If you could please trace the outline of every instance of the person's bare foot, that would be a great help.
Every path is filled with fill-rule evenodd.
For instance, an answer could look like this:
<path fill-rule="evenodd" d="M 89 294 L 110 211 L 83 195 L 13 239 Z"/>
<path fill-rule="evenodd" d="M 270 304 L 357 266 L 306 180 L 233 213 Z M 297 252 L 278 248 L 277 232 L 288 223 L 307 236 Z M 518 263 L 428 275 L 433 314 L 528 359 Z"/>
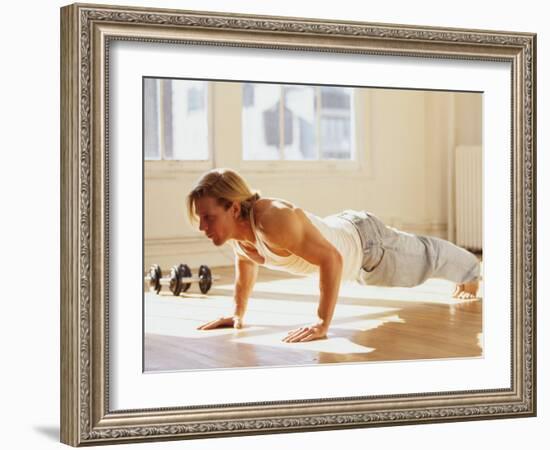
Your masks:
<path fill-rule="evenodd" d="M 480 280 L 476 279 L 462 284 L 457 284 L 455 291 L 453 294 L 453 298 L 456 298 L 466 300 L 476 299 L 479 287 L 479 281 Z"/>

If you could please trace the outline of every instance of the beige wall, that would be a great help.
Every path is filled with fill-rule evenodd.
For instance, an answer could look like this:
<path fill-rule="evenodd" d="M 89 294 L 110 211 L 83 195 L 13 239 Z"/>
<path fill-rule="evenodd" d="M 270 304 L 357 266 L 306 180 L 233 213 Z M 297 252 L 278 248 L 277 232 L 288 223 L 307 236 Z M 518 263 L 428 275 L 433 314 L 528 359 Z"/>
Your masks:
<path fill-rule="evenodd" d="M 481 94 L 448 93 L 377 89 L 363 90 L 356 105 L 359 119 L 357 132 L 360 142 L 359 153 L 361 164 L 358 170 L 338 171 L 334 169 L 302 172 L 294 170 L 279 172 L 271 170 L 250 170 L 241 166 L 240 85 L 231 83 L 215 83 L 213 87 L 213 132 L 214 166 L 238 169 L 253 187 L 260 189 L 264 196 L 285 198 L 321 216 L 347 209 L 367 209 L 378 215 L 389 224 L 414 232 L 446 236 L 452 203 L 448 186 L 451 175 L 449 165 L 456 145 L 481 144 Z M 194 267 L 205 263 L 212 266 L 232 264 L 232 257 L 230 248 L 216 248 L 189 225 L 185 216 L 185 195 L 205 168 L 190 169 L 188 164 L 172 162 L 147 162 L 145 173 L 144 229 L 145 245 L 145 267 L 156 261 L 167 268 L 175 263 L 184 262 Z"/>

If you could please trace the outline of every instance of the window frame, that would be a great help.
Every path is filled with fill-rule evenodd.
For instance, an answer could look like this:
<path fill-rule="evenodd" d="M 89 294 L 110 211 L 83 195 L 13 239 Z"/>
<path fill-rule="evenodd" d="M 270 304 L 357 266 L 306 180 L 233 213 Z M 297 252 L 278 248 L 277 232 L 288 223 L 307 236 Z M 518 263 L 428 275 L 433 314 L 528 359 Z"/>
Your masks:
<path fill-rule="evenodd" d="M 283 176 L 288 172 L 303 172 L 311 175 L 324 176 L 332 174 L 335 170 L 347 172 L 351 175 L 371 177 L 370 161 L 369 128 L 370 120 L 367 105 L 370 101 L 370 94 L 368 88 L 355 87 L 353 98 L 354 111 L 352 123 L 352 130 L 355 148 L 353 150 L 356 159 L 350 160 L 243 160 L 243 153 L 242 110 L 243 106 L 242 89 L 238 89 L 235 114 L 235 125 L 240 130 L 238 134 L 238 156 L 231 166 L 245 174 L 260 173 L 277 177 Z M 224 147 L 217 148 L 218 136 L 221 118 L 216 116 L 216 95 L 218 80 L 203 80 L 208 82 L 207 116 L 208 124 L 208 160 L 168 160 L 162 159 L 146 160 L 144 156 L 144 139 L 142 139 L 142 152 L 144 177 L 148 179 L 163 178 L 174 178 L 179 176 L 183 173 L 203 173 L 216 167 L 216 161 L 225 160 Z"/>
<path fill-rule="evenodd" d="M 213 83 L 209 80 L 201 80 L 207 82 L 207 99 L 206 104 L 207 126 L 207 139 L 208 159 L 198 160 L 164 159 L 164 148 L 160 149 L 161 154 L 159 159 L 145 159 L 145 139 L 142 139 L 142 156 L 144 164 L 144 176 L 147 178 L 162 178 L 168 176 L 175 176 L 183 171 L 188 172 L 204 172 L 214 168 L 214 153 L 215 149 L 214 144 L 214 137 L 215 133 L 214 124 L 214 94 Z M 171 80 L 178 80 L 178 78 L 146 77 L 149 78 L 154 78 L 157 82 L 164 79 Z M 143 120 L 144 111 L 142 111 L 142 131 L 144 127 L 144 118 Z"/>
<path fill-rule="evenodd" d="M 347 171 L 351 173 L 361 172 L 368 166 L 367 162 L 369 150 L 367 143 L 368 135 L 368 120 L 366 104 L 369 100 L 369 95 L 367 88 L 351 87 L 354 89 L 353 98 L 352 130 L 353 144 L 352 153 L 356 158 L 349 160 L 328 159 L 324 160 L 247 160 L 243 159 L 242 122 L 240 128 L 240 134 L 241 140 L 239 160 L 240 160 L 239 170 L 244 173 L 257 172 L 276 173 L 295 172 L 305 172 L 325 175 L 336 171 Z M 316 127 L 320 126 L 318 118 L 321 109 L 316 109 Z M 242 118 L 243 101 L 241 88 L 240 117 Z M 321 84 L 314 87 L 323 87 Z"/>

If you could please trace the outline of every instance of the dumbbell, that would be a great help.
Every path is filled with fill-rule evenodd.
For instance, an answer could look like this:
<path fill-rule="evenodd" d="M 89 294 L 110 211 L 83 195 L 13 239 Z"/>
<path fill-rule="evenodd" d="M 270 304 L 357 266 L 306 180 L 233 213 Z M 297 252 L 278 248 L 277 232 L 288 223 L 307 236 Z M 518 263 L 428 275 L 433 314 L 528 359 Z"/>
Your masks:
<path fill-rule="evenodd" d="M 181 292 L 186 292 L 193 282 L 198 282 L 201 291 L 204 295 L 210 290 L 214 278 L 209 268 L 205 265 L 201 265 L 199 269 L 199 273 L 198 277 L 192 277 L 191 269 L 187 265 L 183 264 L 171 267 L 170 277 L 166 278 L 162 278 L 162 271 L 159 265 L 153 264 L 149 271 L 149 275 L 144 278 L 149 284 L 150 290 L 159 293 L 162 286 L 168 285 L 170 290 L 175 296 L 179 296 Z"/>

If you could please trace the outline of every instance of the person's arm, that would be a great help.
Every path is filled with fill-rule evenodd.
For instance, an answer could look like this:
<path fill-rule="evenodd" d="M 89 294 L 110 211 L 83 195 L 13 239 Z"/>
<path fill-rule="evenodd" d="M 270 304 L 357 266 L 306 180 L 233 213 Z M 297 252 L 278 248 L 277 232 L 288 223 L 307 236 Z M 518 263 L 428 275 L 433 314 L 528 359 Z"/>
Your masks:
<path fill-rule="evenodd" d="M 310 263 L 319 266 L 320 299 L 318 309 L 318 321 L 314 324 L 291 331 L 283 341 L 287 342 L 304 342 L 326 337 L 327 331 L 332 320 L 338 296 L 343 266 L 343 259 L 339 252 L 319 231 L 311 222 L 302 210 L 295 208 L 274 208 L 260 219 L 259 225 L 267 243 L 277 248 L 286 250 L 304 259 Z"/>
<path fill-rule="evenodd" d="M 234 294 L 235 308 L 234 312 L 235 324 L 235 328 L 241 328 L 244 315 L 245 315 L 248 303 L 248 300 L 252 291 L 258 275 L 258 265 L 254 262 L 246 258 L 236 255 L 235 260 L 236 275 L 235 280 L 235 290 Z"/>
<path fill-rule="evenodd" d="M 246 312 L 249 297 L 256 281 L 258 272 L 258 265 L 247 258 L 236 254 L 235 257 L 235 269 L 236 273 L 235 280 L 235 288 L 234 297 L 235 307 L 233 316 L 216 319 L 200 326 L 198 330 L 209 330 L 219 328 L 223 328 L 232 327 L 238 329 L 242 328 L 243 324 L 243 318 Z"/>

